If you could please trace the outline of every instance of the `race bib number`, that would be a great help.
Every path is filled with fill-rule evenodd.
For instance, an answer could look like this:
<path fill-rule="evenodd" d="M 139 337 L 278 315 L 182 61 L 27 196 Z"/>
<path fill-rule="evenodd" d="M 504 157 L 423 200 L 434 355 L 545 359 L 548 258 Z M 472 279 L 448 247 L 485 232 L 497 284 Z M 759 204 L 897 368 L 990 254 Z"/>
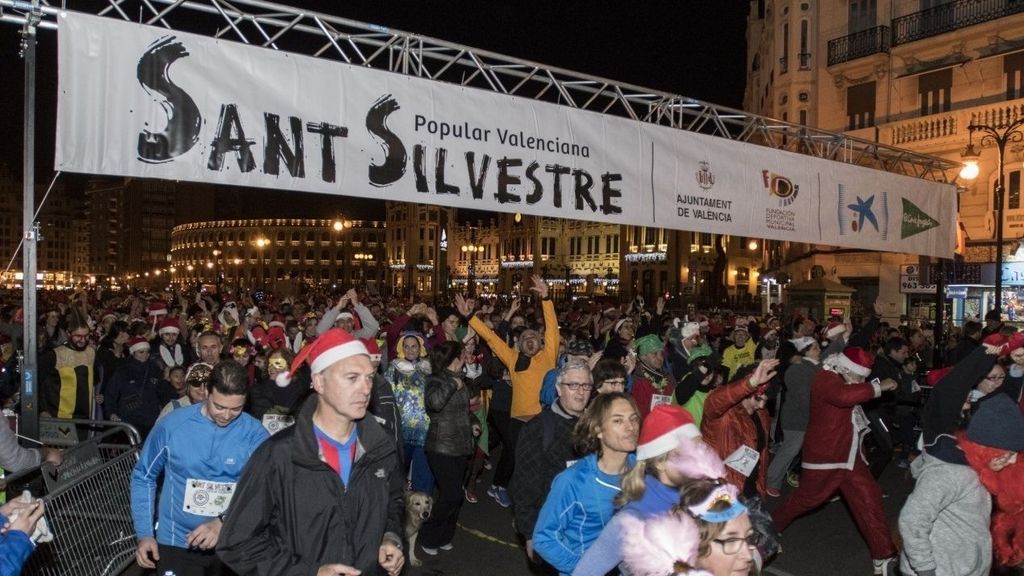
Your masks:
<path fill-rule="evenodd" d="M 652 397 L 650 407 L 652 409 L 657 406 L 663 404 L 668 405 L 672 404 L 672 395 L 653 394 Z"/>
<path fill-rule="evenodd" d="M 265 428 L 272 435 L 293 425 L 295 421 L 293 416 L 274 414 L 268 414 L 263 415 L 262 423 Z"/>
<path fill-rule="evenodd" d="M 869 421 L 861 406 L 856 406 L 852 412 L 852 423 L 853 421 L 855 435 L 861 431 L 868 429 L 870 425 Z"/>
<path fill-rule="evenodd" d="M 749 476 L 759 461 L 760 454 L 755 450 L 744 444 L 728 456 L 724 463 L 727 466 L 745 477 Z"/>
<path fill-rule="evenodd" d="M 208 517 L 216 517 L 224 514 L 227 510 L 232 498 L 236 484 L 232 482 L 216 482 L 193 479 L 187 479 L 185 486 L 185 495 L 183 507 L 183 511 L 191 514 Z"/>

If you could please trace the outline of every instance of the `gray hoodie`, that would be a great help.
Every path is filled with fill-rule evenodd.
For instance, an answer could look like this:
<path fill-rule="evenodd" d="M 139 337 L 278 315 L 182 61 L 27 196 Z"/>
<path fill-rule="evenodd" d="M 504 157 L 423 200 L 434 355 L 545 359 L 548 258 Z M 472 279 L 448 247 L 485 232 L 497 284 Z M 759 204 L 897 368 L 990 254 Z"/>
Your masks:
<path fill-rule="evenodd" d="M 969 466 L 947 462 L 925 452 L 912 463 L 911 470 L 918 483 L 900 512 L 899 527 L 904 543 L 904 550 L 901 556 L 901 570 L 904 575 L 930 576 L 965 576 L 988 575 L 992 561 L 992 545 L 990 531 L 991 496 L 981 484 L 977 475 Z"/>

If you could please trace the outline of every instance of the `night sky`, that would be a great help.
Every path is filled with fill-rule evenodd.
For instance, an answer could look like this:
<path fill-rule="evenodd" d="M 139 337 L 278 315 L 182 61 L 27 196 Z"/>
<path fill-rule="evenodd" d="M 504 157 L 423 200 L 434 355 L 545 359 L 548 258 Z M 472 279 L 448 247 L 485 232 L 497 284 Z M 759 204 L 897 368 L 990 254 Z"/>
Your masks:
<path fill-rule="evenodd" d="M 744 0 L 690 0 L 627 2 L 587 2 L 550 0 L 546 3 L 474 2 L 467 1 L 293 2 L 338 16 L 420 34 L 525 59 L 737 108 L 741 106 L 744 85 L 745 27 L 749 3 Z M 18 54 L 19 33 L 16 25 L 0 23 L 0 164 L 20 174 L 22 141 L 23 67 Z M 40 30 L 38 80 L 37 175 L 47 179 L 52 170 L 56 75 L 56 33 Z"/>

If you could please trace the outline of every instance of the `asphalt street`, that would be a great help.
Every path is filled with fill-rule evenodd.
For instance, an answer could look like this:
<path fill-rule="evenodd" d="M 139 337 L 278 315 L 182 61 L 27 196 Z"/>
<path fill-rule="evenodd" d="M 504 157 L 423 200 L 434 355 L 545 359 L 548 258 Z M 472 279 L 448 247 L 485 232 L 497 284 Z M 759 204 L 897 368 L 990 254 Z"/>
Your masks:
<path fill-rule="evenodd" d="M 423 562 L 422 568 L 407 570 L 406 574 L 430 576 L 447 575 L 525 576 L 548 573 L 529 564 L 513 530 L 511 510 L 502 508 L 485 494 L 490 478 L 486 472 L 478 490 L 479 502 L 475 504 L 464 503 L 460 517 L 460 525 L 453 542 L 454 550 L 430 558 L 417 549 L 417 555 Z M 871 557 L 844 503 L 840 500 L 796 521 L 782 537 L 783 552 L 765 569 L 765 574 L 777 576 L 868 576 L 872 574 Z M 886 513 L 894 534 L 898 536 L 896 524 L 900 508 L 914 486 L 908 470 L 899 469 L 893 462 L 882 477 L 882 488 L 890 495 L 885 500 Z M 781 500 L 774 499 L 768 503 L 770 509 Z"/>

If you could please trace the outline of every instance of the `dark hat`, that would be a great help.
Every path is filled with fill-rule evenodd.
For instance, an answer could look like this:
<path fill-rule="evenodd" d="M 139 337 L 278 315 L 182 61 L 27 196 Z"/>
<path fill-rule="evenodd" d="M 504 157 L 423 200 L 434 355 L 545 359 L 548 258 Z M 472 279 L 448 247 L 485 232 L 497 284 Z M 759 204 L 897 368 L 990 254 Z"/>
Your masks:
<path fill-rule="evenodd" d="M 579 356 L 590 356 L 595 352 L 590 341 L 584 338 L 577 338 L 570 343 L 567 348 L 566 353 L 570 355 Z"/>
<path fill-rule="evenodd" d="M 971 419 L 967 429 L 967 438 L 971 441 L 988 447 L 1012 451 L 1024 451 L 1024 415 L 1010 397 L 998 390 L 977 403 L 978 408 L 977 412 Z"/>
<path fill-rule="evenodd" d="M 1001 320 L 1001 315 L 999 311 L 994 308 L 986 313 L 984 318 L 986 321 L 993 320 L 997 321 Z"/>

